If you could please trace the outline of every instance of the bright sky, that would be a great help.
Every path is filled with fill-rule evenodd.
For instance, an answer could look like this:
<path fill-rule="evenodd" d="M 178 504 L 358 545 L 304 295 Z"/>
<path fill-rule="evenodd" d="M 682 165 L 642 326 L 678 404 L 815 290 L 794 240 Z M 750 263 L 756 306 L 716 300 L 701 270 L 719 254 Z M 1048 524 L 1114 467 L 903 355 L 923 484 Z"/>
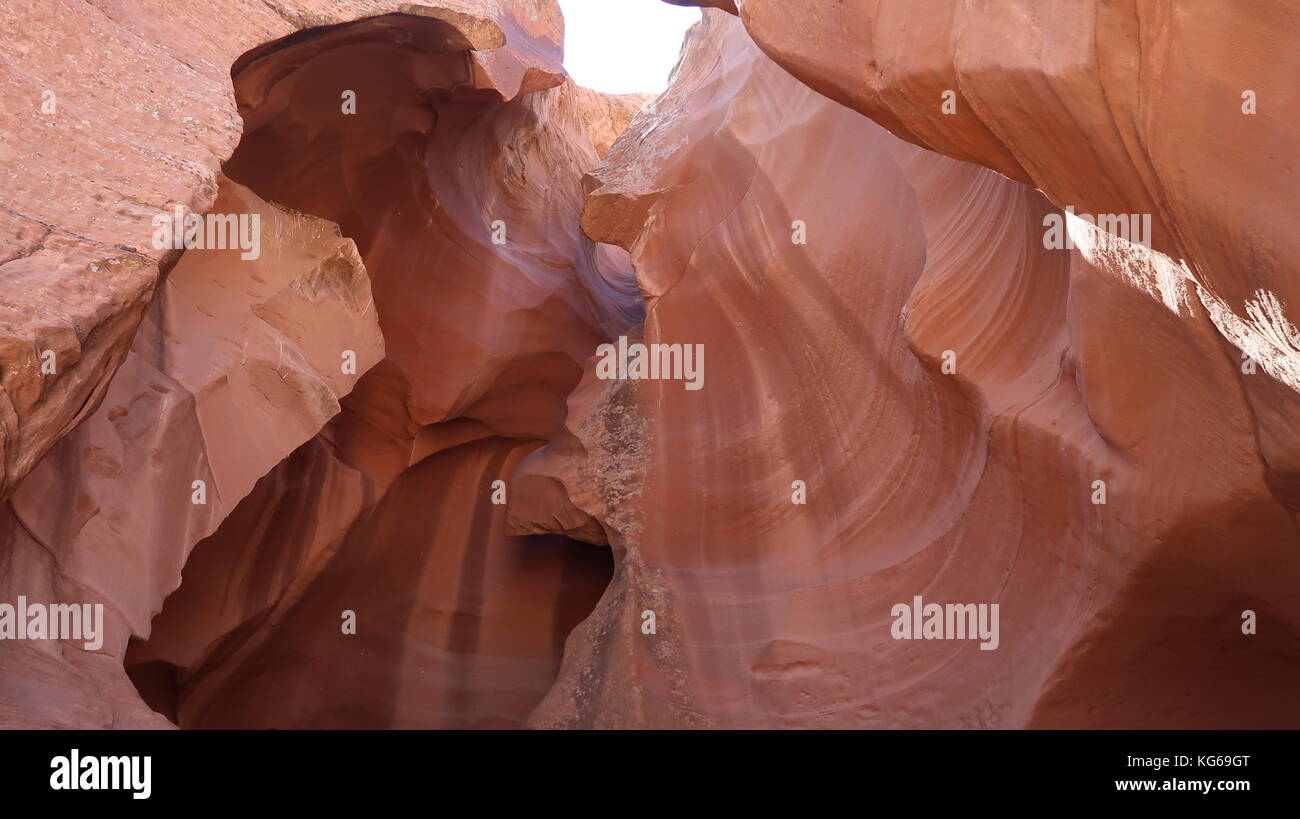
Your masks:
<path fill-rule="evenodd" d="M 609 93 L 658 93 L 666 88 L 669 75 L 677 61 L 685 31 L 702 17 L 699 9 L 674 6 L 658 0 L 559 0 L 565 19 L 565 67 L 578 85 Z"/>

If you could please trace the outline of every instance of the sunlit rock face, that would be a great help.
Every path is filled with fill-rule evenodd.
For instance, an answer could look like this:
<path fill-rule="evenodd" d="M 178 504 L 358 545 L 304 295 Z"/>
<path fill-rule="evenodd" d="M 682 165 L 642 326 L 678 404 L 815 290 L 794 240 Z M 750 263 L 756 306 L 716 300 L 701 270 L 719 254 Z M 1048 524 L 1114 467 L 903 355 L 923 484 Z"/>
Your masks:
<path fill-rule="evenodd" d="M 613 143 L 634 117 L 654 96 L 649 94 L 607 94 L 579 87 L 577 91 L 583 112 L 583 119 L 593 146 L 602 159 L 606 156 Z"/>
<path fill-rule="evenodd" d="M 571 637 L 559 681 L 530 719 L 539 727 L 1026 727 L 1276 726 L 1300 721 L 1284 692 L 1300 681 L 1297 538 L 1289 511 L 1270 491 L 1241 374 L 1212 323 L 1171 310 L 1089 246 L 1067 251 L 1044 246 L 1044 218 L 1059 211 L 1045 196 L 1018 181 L 906 144 L 866 117 L 815 93 L 762 54 L 735 18 L 706 10 L 668 92 L 638 117 L 589 179 L 584 230 L 630 250 L 648 306 L 644 342 L 705 345 L 707 378 L 696 392 L 673 380 L 602 380 L 592 360 L 571 402 L 566 431 L 519 468 L 511 515 L 527 531 L 601 531 L 617 555 L 614 581 L 595 612 Z M 995 640 L 896 640 L 895 605 L 925 603 L 999 604 L 1000 626 Z M 1273 633 L 1241 634 L 1246 609 L 1268 613 Z"/>

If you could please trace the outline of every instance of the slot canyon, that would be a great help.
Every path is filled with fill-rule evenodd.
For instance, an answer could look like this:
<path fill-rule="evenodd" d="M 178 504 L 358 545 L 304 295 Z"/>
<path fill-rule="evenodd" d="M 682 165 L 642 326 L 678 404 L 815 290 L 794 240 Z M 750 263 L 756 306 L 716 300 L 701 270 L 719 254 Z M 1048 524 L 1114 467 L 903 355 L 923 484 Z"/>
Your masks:
<path fill-rule="evenodd" d="M 662 94 L 607 94 L 577 85 L 564 68 L 565 22 L 556 0 L 5 0 L 0 22 L 0 600 L 103 607 L 101 647 L 75 639 L 0 639 L 0 728 L 247 729 L 1300 728 L 1300 329 L 1300 234 L 1291 221 L 1300 210 L 1300 5 L 1294 0 L 1073 0 L 667 0 L 702 9 Z M 980 634 L 945 635 L 925 604 L 980 607 Z M 180 242 L 222 234 L 222 214 L 255 218 L 257 248 Z M 604 347 L 656 356 L 653 378 L 604 364 Z"/>

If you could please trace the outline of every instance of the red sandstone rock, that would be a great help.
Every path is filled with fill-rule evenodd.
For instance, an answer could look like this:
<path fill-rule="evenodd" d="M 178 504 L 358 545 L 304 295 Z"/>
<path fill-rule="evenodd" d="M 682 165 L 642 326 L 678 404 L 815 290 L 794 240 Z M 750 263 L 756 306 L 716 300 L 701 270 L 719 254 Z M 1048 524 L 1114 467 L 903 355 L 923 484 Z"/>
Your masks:
<path fill-rule="evenodd" d="M 578 92 L 583 111 L 583 118 L 589 137 L 599 156 L 603 159 L 614 142 L 635 116 L 654 96 L 647 94 L 624 94 L 618 95 L 606 94 L 579 87 Z"/>
<path fill-rule="evenodd" d="M 154 0 L 64 1 L 0 9 L 4 203 L 0 203 L 0 426 L 0 598 L 106 602 L 109 634 L 101 650 L 58 641 L 0 641 L 0 725 L 11 727 L 1272 727 L 1300 725 L 1300 611 L 1294 510 L 1300 507 L 1300 444 L 1293 429 L 1300 375 L 1292 280 L 1295 118 L 1286 119 L 1295 55 L 1289 5 L 1219 6 L 910 3 L 893 0 L 710 2 L 666 94 L 647 105 L 576 88 L 560 68 L 563 21 L 551 0 L 212 0 L 195 8 Z M 151 219 L 171 208 L 261 213 L 268 255 L 153 249 Z M 703 390 L 675 381 L 602 380 L 594 351 L 620 335 L 635 343 L 704 345 Z M 895 605 L 923 600 L 1000 605 L 999 642 L 891 640 Z M 1068 204 L 1085 213 L 1152 213 L 1152 250 L 1072 223 L 1074 250 L 1045 247 L 1044 224 Z M 1244 609 L 1268 621 L 1256 636 L 1240 634 Z M 344 349 L 358 353 L 355 373 L 335 369 Z M 1244 89 L 1258 96 L 1258 115 L 1240 113 Z M 204 480 L 208 503 L 192 504 L 193 480 Z"/>
<path fill-rule="evenodd" d="M 183 727 L 360 728 L 391 727 L 485 728 L 518 726 L 554 681 L 566 635 L 588 614 L 608 581 L 608 553 L 558 538 L 510 538 L 503 533 L 504 507 L 491 504 L 487 486 L 505 478 L 533 444 L 490 437 L 439 452 L 406 469 L 368 514 L 351 527 L 337 523 L 361 509 L 373 484 L 332 457 L 318 439 L 284 463 L 193 557 L 184 583 L 157 621 L 154 636 L 128 657 L 135 679 L 152 665 L 173 671 L 174 719 Z M 343 612 L 356 613 L 356 635 L 341 633 Z M 235 594 L 221 591 L 229 579 L 236 579 Z"/>
<path fill-rule="evenodd" d="M 567 398 L 591 349 L 641 316 L 625 252 L 596 246 L 578 233 L 582 175 L 599 161 L 592 135 L 609 138 L 629 100 L 604 100 L 567 82 L 516 96 L 467 86 L 462 50 L 469 40 L 419 19 L 380 18 L 266 46 L 236 64 L 234 79 L 248 131 L 226 171 L 276 201 L 335 220 L 358 244 L 374 285 L 375 304 L 387 343 L 386 358 L 360 381 L 339 415 L 309 444 L 274 470 L 213 536 L 197 547 L 180 591 L 169 599 L 149 640 L 135 645 L 126 660 L 134 679 L 151 682 L 150 701 L 184 727 L 503 727 L 521 724 L 554 680 L 566 635 L 590 610 L 608 581 L 608 553 L 555 537 L 506 537 L 504 503 L 493 503 L 494 481 L 508 481 L 515 464 L 560 428 Z M 338 101 L 344 88 L 356 93 L 357 115 L 342 115 Z M 357 634 L 341 633 L 344 610 L 356 612 Z M 411 32 L 421 32 L 427 52 L 400 45 Z M 268 684 L 295 700 L 294 708 L 264 694 Z M 310 644 L 313 663 L 288 661 Z M 341 665 L 356 669 L 357 677 L 326 671 Z"/>
<path fill-rule="evenodd" d="M 866 114 L 902 138 L 950 156 L 979 163 L 1041 189 L 1055 204 L 1089 214 L 1151 214 L 1151 245 L 1175 262 L 1163 286 L 1168 299 L 1182 301 L 1181 315 L 1217 326 L 1223 356 L 1254 358 L 1273 378 L 1239 378 L 1254 410 L 1259 447 L 1275 497 L 1290 509 L 1300 509 L 1300 439 L 1291 420 L 1300 409 L 1300 344 L 1292 330 L 1300 304 L 1300 279 L 1293 274 L 1300 238 L 1289 217 L 1300 207 L 1300 170 L 1290 158 L 1300 137 L 1293 78 L 1300 70 L 1293 1 L 1267 0 L 1247 9 L 1206 0 L 1172 5 L 1154 0 L 1129 3 L 1086 2 L 1057 7 L 1025 0 L 991 5 L 948 1 L 920 4 L 904 0 L 826 0 L 801 5 L 796 15 L 780 0 L 747 0 L 740 13 L 748 30 L 765 52 L 810 86 Z"/>
<path fill-rule="evenodd" d="M 367 277 L 354 244 L 328 222 L 275 208 L 239 185 L 223 181 L 213 212 L 259 215 L 262 240 L 258 259 L 244 259 L 240 249 L 187 250 L 161 287 L 99 409 L 55 446 L 7 503 L 5 601 L 21 595 L 40 601 L 36 589 L 105 605 L 108 626 L 100 656 L 120 664 L 130 634 L 147 634 L 152 616 L 178 584 L 191 546 L 213 531 L 265 473 L 338 413 L 338 400 L 382 355 L 383 347 Z M 3 641 L 0 685 L 6 690 L 29 684 L 31 678 L 14 659 L 30 644 Z M 5 708 L 0 718 L 11 725 L 31 718 Z M 109 718 L 91 711 L 82 724 L 110 725 Z M 108 677 L 107 685 L 125 683 L 119 666 Z M 356 363 L 350 374 L 343 369 L 347 355 Z M 45 644 L 58 657 L 58 643 Z"/>
<path fill-rule="evenodd" d="M 233 207 L 258 208 L 267 218 L 270 270 L 251 265 L 230 274 L 214 259 L 206 270 L 193 250 L 175 270 L 136 342 L 141 354 L 128 356 L 100 411 L 59 445 L 13 499 L 4 531 L 9 565 L 6 589 L 107 601 L 111 631 L 103 655 L 64 662 L 67 695 L 55 693 L 40 708 L 24 706 L 32 678 L 7 661 L 2 681 L 7 725 L 155 724 L 156 718 L 141 710 L 118 666 L 128 634 L 148 635 L 150 617 L 177 584 L 189 548 L 229 514 L 261 475 L 319 429 L 339 409 L 336 401 L 379 356 L 382 346 L 375 322 L 377 311 L 351 239 L 341 240 L 316 219 L 287 216 L 235 185 Z M 484 103 L 554 86 L 564 79 L 559 63 L 562 22 L 554 3 L 506 0 L 500 2 L 403 4 L 402 13 L 351 24 L 353 18 L 377 11 L 373 3 L 231 4 L 253 8 L 250 23 L 222 41 L 207 40 L 191 51 L 173 36 L 158 48 L 138 39 L 178 12 L 139 2 L 119 11 L 130 47 L 160 61 L 201 60 L 203 71 L 182 73 L 173 80 L 210 96 L 203 112 L 225 111 L 226 139 L 199 141 L 207 166 L 191 162 L 198 182 L 140 165 L 131 169 L 145 178 L 161 177 L 178 190 L 199 191 L 187 208 L 217 207 L 215 166 L 229 154 L 240 126 L 225 72 L 241 51 L 297 29 L 326 25 L 291 37 L 294 56 L 314 59 L 311 44 L 319 38 L 340 52 L 352 45 L 382 49 L 385 38 L 416 39 L 417 51 L 390 45 L 393 53 L 427 54 L 407 63 L 438 76 L 440 54 L 457 67 L 441 77 L 446 87 L 473 86 L 453 94 Z M 102 313 L 103 328 L 92 333 L 97 358 L 121 357 L 157 275 L 157 264 L 175 261 L 175 252 L 120 262 L 122 272 L 136 277 L 129 293 L 121 275 L 86 305 Z M 549 273 L 552 253 L 543 246 L 519 251 L 536 255 L 535 272 L 548 274 L 518 296 L 520 308 L 565 286 L 571 289 L 552 309 L 608 313 L 617 327 L 621 309 L 590 307 L 590 297 L 573 276 Z M 14 382 L 11 392 L 35 408 L 23 422 L 34 429 L 32 447 L 48 446 L 71 406 Z M 102 229 L 107 234 L 146 246 L 153 216 L 177 199 L 140 193 L 141 202 Z M 617 255 L 588 245 L 572 262 L 592 284 L 619 290 L 618 274 L 605 284 L 601 264 L 618 264 Z M 275 87 L 276 80 L 256 72 L 268 64 L 266 47 L 247 53 L 235 68 L 248 76 L 243 93 L 255 95 Z M 519 361 L 540 361 L 559 379 L 552 405 L 561 407 L 579 364 L 551 363 L 524 347 Z M 503 413 L 527 432 L 557 424 L 518 406 L 498 409 L 479 402 L 483 414 Z M 416 425 L 421 452 L 492 433 L 468 419 L 469 434 L 428 435 Z M 69 714 L 59 711 L 89 681 L 107 694 L 96 707 Z M 33 269 L 31 278 L 57 285 L 49 267 L 37 268 L 38 251 L 22 250 L 11 268 Z M 565 173 L 570 188 L 568 246 L 576 247 L 577 179 L 583 169 Z M 96 150 L 120 152 L 127 141 L 149 142 L 124 129 L 112 133 Z M 226 298 L 232 275 L 251 277 L 247 301 Z M 190 505 L 191 479 L 207 481 L 208 504 Z M 493 363 L 503 384 L 522 377 L 520 365 Z M 130 87 L 96 97 L 100 106 L 140 95 Z M 356 368 L 350 376 L 339 371 L 341 349 L 356 351 Z M 51 178 L 50 163 L 19 168 L 33 180 Z M 111 369 L 99 368 L 97 385 L 69 377 L 67 383 L 101 391 Z M 577 102 L 567 101 L 567 124 L 553 130 L 579 129 Z M 166 90 L 156 71 L 138 81 L 151 93 Z M 88 233 L 69 209 L 59 230 Z M 196 622 L 192 634 L 215 641 L 223 633 Z M 194 139 L 188 125 L 176 144 L 191 152 Z M 193 311 L 197 316 L 175 327 L 171 315 Z M 84 93 L 60 101 L 66 106 L 88 104 Z M 341 298 L 341 321 L 332 318 L 332 301 Z M 516 108 L 517 121 L 527 125 L 531 110 Z M 379 102 L 361 83 L 363 105 Z M 345 525 L 348 507 L 328 509 Z M 386 363 L 377 368 L 376 384 L 392 369 Z M 551 185 L 546 195 L 560 197 L 563 185 Z M 382 434 L 406 434 L 401 422 Z M 94 396 L 84 402 L 83 414 L 95 410 Z M 159 153 L 159 167 L 177 162 Z M 72 186 L 65 198 L 75 201 L 80 192 Z M 585 357 L 588 342 L 570 356 Z M 356 234 L 368 243 L 374 239 L 363 229 Z M 340 116 L 337 92 L 330 109 Z M 57 346 L 62 361 L 76 360 Z M 90 276 L 99 266 L 71 275 Z M 120 269 L 116 258 L 103 271 Z M 118 32 L 89 29 L 105 37 Z"/>
<path fill-rule="evenodd" d="M 515 481 L 541 487 L 512 510 L 536 529 L 568 530 L 585 513 L 607 533 L 617 560 L 615 579 L 596 611 L 571 637 L 560 679 L 530 720 L 536 726 L 891 727 L 1075 727 L 1274 726 L 1300 722 L 1283 691 L 1300 681 L 1294 637 L 1300 613 L 1291 591 L 1300 572 L 1290 514 L 1270 493 L 1238 371 L 1211 323 L 1176 311 L 1126 277 L 1112 247 L 1060 252 L 1043 247 L 1043 217 L 1056 210 L 1040 193 L 995 173 L 918 150 L 798 83 L 759 53 L 736 21 L 707 11 L 668 92 L 638 117 L 590 179 L 584 229 L 630 250 L 648 306 L 645 342 L 705 344 L 707 387 L 687 392 L 680 381 L 608 382 L 588 374 L 569 404 L 568 438 L 532 456 Z M 999 603 L 1001 645 L 983 652 L 975 642 L 891 640 L 892 607 L 918 595 L 929 601 Z M 1280 631 L 1243 638 L 1242 610 L 1270 611 Z M 1107 505 L 1092 504 L 1094 479 L 1108 484 Z M 806 483 L 807 505 L 792 503 L 792 482 Z M 941 370 L 945 350 L 956 352 L 956 374 Z M 792 242 L 796 219 L 807 227 L 807 245 Z M 564 503 L 545 508 L 557 485 L 569 491 Z M 646 611 L 656 615 L 656 634 L 641 631 Z"/>
<path fill-rule="evenodd" d="M 4 366 L 0 376 L 0 499 L 9 493 L 53 444 L 93 411 L 128 348 L 160 275 L 176 262 L 176 251 L 152 247 L 152 218 L 176 205 L 198 213 L 209 210 L 217 193 L 217 172 L 240 139 L 241 127 L 229 81 L 230 64 L 248 49 L 306 26 L 349 19 L 401 5 L 394 0 L 212 0 L 196 6 L 163 0 L 13 0 L 0 7 L 0 343 Z M 552 14 L 534 25 L 539 43 L 559 43 L 559 19 Z M 44 351 L 55 353 L 56 373 L 41 372 Z M 548 70 L 557 71 L 557 48 L 536 46 L 554 59 Z M 505 16 L 506 0 L 491 6 L 496 16 Z M 238 25 L 211 25 L 213 20 L 238 20 Z"/>

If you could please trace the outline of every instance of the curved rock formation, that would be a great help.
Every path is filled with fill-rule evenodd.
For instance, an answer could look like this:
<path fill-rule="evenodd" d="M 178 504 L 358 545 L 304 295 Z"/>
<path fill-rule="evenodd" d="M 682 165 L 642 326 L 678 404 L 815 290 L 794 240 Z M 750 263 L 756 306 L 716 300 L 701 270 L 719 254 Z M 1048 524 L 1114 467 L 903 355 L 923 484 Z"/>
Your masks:
<path fill-rule="evenodd" d="M 153 247 L 153 217 L 179 206 L 186 212 L 205 213 L 218 193 L 217 173 L 240 139 L 241 125 L 228 77 L 231 63 L 250 48 L 308 26 L 349 19 L 404 5 L 392 0 L 210 0 L 201 10 L 153 0 L 104 5 L 86 0 L 13 0 L 0 9 L 0 111 L 5 125 L 0 140 L 0 299 L 0 351 L 4 364 L 0 377 L 0 499 L 5 498 L 52 445 L 96 409 L 111 376 L 124 359 L 159 278 L 177 261 L 176 249 Z M 558 64 L 559 19 L 553 14 L 540 25 L 556 44 L 549 55 Z M 504 0 L 474 4 L 505 16 Z M 210 19 L 238 19 L 239 25 L 204 26 Z"/>
<path fill-rule="evenodd" d="M 1173 5 L 1155 0 L 1044 5 L 1030 0 L 992 5 L 949 0 L 926 5 L 896 0 L 803 3 L 792 26 L 788 4 L 772 0 L 746 0 L 739 13 L 751 35 L 769 56 L 816 90 L 860 111 L 905 140 L 953 157 L 981 164 L 1044 191 L 1055 204 L 1089 214 L 1148 214 L 1152 220 L 1148 245 L 1173 261 L 1160 286 L 1166 300 L 1191 322 L 1211 322 L 1223 337 L 1223 354 L 1256 361 L 1272 378 L 1240 378 L 1255 413 L 1259 446 L 1276 497 L 1290 509 L 1300 509 L 1300 442 L 1291 419 L 1300 409 L 1300 339 L 1293 316 L 1300 303 L 1300 279 L 1293 275 L 1300 239 L 1289 218 L 1297 210 L 1300 171 L 1290 157 L 1300 137 L 1293 78 L 1300 69 L 1295 32 L 1296 5 L 1290 0 L 1266 0 L 1246 10 L 1207 0 Z"/>
<path fill-rule="evenodd" d="M 5 725 L 155 725 L 121 674 L 127 636 L 150 634 L 150 619 L 181 580 L 181 565 L 224 567 L 222 572 L 191 571 L 158 622 L 159 640 L 135 644 L 127 660 L 133 679 L 157 709 L 183 724 L 263 724 L 288 712 L 241 712 L 238 688 L 219 685 L 300 601 L 324 594 L 315 583 L 353 529 L 388 534 L 391 553 L 419 560 L 406 538 L 413 512 L 428 512 L 426 489 L 447 490 L 444 504 L 472 517 L 431 536 L 425 558 L 437 584 L 410 584 L 404 600 L 378 585 L 350 604 L 360 617 L 357 651 L 378 651 L 365 638 L 408 626 L 374 610 L 391 604 L 452 614 L 436 664 L 468 688 L 443 709 L 394 710 L 378 692 L 370 703 L 332 703 L 303 701 L 303 719 L 361 726 L 518 723 L 552 680 L 566 630 L 590 608 L 608 578 L 602 553 L 544 538 L 503 538 L 487 525 L 505 506 L 491 503 L 492 481 L 557 427 L 582 361 L 598 341 L 638 320 L 640 307 L 623 252 L 579 237 L 580 175 L 599 161 L 592 137 L 609 139 L 631 102 L 584 95 L 564 78 L 559 61 L 562 23 L 555 3 L 520 0 L 390 5 L 400 13 L 371 17 L 373 3 L 261 4 L 268 28 L 248 27 L 221 48 L 281 38 L 246 52 L 201 52 L 234 71 L 246 135 L 226 169 L 258 192 L 232 182 L 179 209 L 261 214 L 265 233 L 260 263 L 226 253 L 190 250 L 171 273 L 99 409 L 64 438 L 8 505 L 4 530 L 8 595 L 105 602 L 110 632 L 102 653 L 62 652 L 58 642 L 0 644 L 12 659 L 0 675 Z M 96 306 L 119 334 L 91 333 L 109 357 L 135 330 L 124 294 L 106 291 L 113 309 Z M 516 587 L 514 602 L 482 593 L 444 596 L 448 566 L 460 565 L 496 590 Z M 141 304 L 175 251 L 135 266 Z M 43 677 L 59 675 L 64 692 L 33 708 L 30 693 Z M 171 212 L 170 202 L 132 211 L 137 224 Z M 104 692 L 99 702 L 67 713 L 87 685 Z M 120 24 L 142 33 L 144 8 L 132 8 Z M 35 403 L 50 419 L 69 409 L 46 396 Z M 277 522 L 313 516 L 315 525 L 286 532 Z M 313 626 L 340 635 L 338 611 Z M 465 526 L 488 539 L 466 552 Z M 294 92 L 323 81 L 330 98 Z M 233 147 L 222 142 L 210 155 L 212 169 Z M 364 375 L 341 416 L 337 401 Z M 473 462 L 477 483 L 452 477 Z M 114 224 L 113 235 L 130 237 L 137 228 Z M 415 662 L 413 684 L 431 668 Z M 345 239 L 318 215 L 343 224 Z M 166 56 L 186 55 L 184 41 Z"/>
<path fill-rule="evenodd" d="M 608 559 L 589 547 L 576 548 L 559 538 L 514 538 L 503 535 L 503 516 L 483 488 L 508 474 L 533 444 L 490 437 L 439 452 L 406 469 L 381 499 L 366 498 L 374 484 L 331 457 L 317 440 L 287 460 L 196 554 L 187 567 L 186 581 L 168 601 L 149 641 L 132 650 L 132 678 L 162 677 L 150 700 L 183 727 L 360 728 L 389 727 L 489 728 L 518 726 L 554 681 L 565 637 L 589 612 L 608 580 Z M 345 523 L 370 502 L 374 511 L 352 526 Z M 351 614 L 356 618 L 356 634 L 344 634 L 340 624 Z"/>
<path fill-rule="evenodd" d="M 387 344 L 385 359 L 365 376 L 321 436 L 267 476 L 264 488 L 197 549 L 184 582 L 155 623 L 159 635 L 134 648 L 128 662 L 136 679 L 159 678 L 156 703 L 186 727 L 482 727 L 520 724 L 553 681 L 567 632 L 587 614 L 608 581 L 608 556 L 554 537 L 524 538 L 503 535 L 506 486 L 514 464 L 559 429 L 567 396 L 594 346 L 641 317 L 625 253 L 580 237 L 581 175 L 599 161 L 591 136 L 609 132 L 627 101 L 597 99 L 557 74 L 478 71 L 478 46 L 498 46 L 489 65 L 513 64 L 495 39 L 434 17 L 389 15 L 292 37 L 254 51 L 235 64 L 234 79 L 247 133 L 225 170 L 270 199 L 335 220 L 357 243 L 373 282 L 375 304 Z M 357 633 L 341 633 L 342 612 L 355 613 Z M 339 664 L 357 669 L 357 678 L 323 671 Z M 357 104 L 353 115 L 340 104 L 346 91 Z M 286 699 L 265 697 L 267 685 L 284 692 Z"/>
<path fill-rule="evenodd" d="M 629 249 L 647 302 L 646 343 L 701 343 L 708 352 L 706 387 L 691 393 L 678 381 L 601 381 L 589 371 L 569 404 L 568 435 L 529 459 L 515 483 L 535 489 L 511 509 L 531 531 L 601 527 L 616 552 L 615 580 L 594 615 L 572 636 L 560 679 L 530 720 L 537 726 L 888 727 L 1268 727 L 1300 721 L 1283 692 L 1300 681 L 1299 610 L 1290 591 L 1300 573 L 1292 514 L 1271 495 L 1237 365 L 1210 321 L 1188 319 L 1137 286 L 1100 238 L 1071 251 L 1044 247 L 1044 218 L 1059 211 L 1037 191 L 994 173 L 916 149 L 797 82 L 758 52 L 737 21 L 707 11 L 668 92 L 636 120 L 593 176 L 582 224 L 589 235 Z M 1000 605 L 1000 641 L 986 652 L 974 640 L 894 640 L 895 605 L 924 602 Z M 1272 633 L 1243 636 L 1241 613 L 1268 612 Z"/>
<path fill-rule="evenodd" d="M 196 9 L 152 1 L 21 0 L 0 10 L 4 203 L 0 207 L 0 447 L 0 599 L 104 604 L 103 641 L 0 638 L 0 724 L 6 727 L 399 728 L 589 727 L 728 728 L 1284 727 L 1300 725 L 1300 548 L 1299 331 L 1293 322 L 1295 236 L 1285 206 L 1294 200 L 1294 4 L 1092 3 L 712 0 L 707 6 L 666 92 L 655 100 L 578 89 L 561 68 L 563 23 L 554 0 L 209 0 L 200 13 L 240 21 L 213 33 L 193 24 Z M 258 217 L 256 246 L 179 247 L 156 236 L 174 218 Z"/>
<path fill-rule="evenodd" d="M 260 478 L 339 411 L 338 399 L 350 390 L 357 376 L 382 357 L 383 345 L 364 268 L 351 240 L 342 238 L 334 225 L 268 204 L 243 187 L 223 180 L 213 212 L 259 216 L 264 238 L 257 259 L 244 259 L 239 248 L 187 250 L 162 285 L 100 407 L 52 449 L 9 500 L 1 533 L 6 557 L 2 598 L 103 603 L 107 618 L 101 646 L 102 686 L 126 687 L 120 664 L 131 634 L 145 634 L 163 599 L 177 587 L 191 547 L 217 527 Z M 35 675 L 15 659 L 42 648 L 66 664 L 79 665 L 58 650 L 59 643 L 0 642 L 5 658 L 0 682 L 6 690 L 31 684 Z M 122 724 L 125 716 L 92 712 L 81 717 L 93 725 Z M 53 694 L 46 705 L 57 708 L 65 698 Z M 356 367 L 343 366 L 349 355 Z"/>

